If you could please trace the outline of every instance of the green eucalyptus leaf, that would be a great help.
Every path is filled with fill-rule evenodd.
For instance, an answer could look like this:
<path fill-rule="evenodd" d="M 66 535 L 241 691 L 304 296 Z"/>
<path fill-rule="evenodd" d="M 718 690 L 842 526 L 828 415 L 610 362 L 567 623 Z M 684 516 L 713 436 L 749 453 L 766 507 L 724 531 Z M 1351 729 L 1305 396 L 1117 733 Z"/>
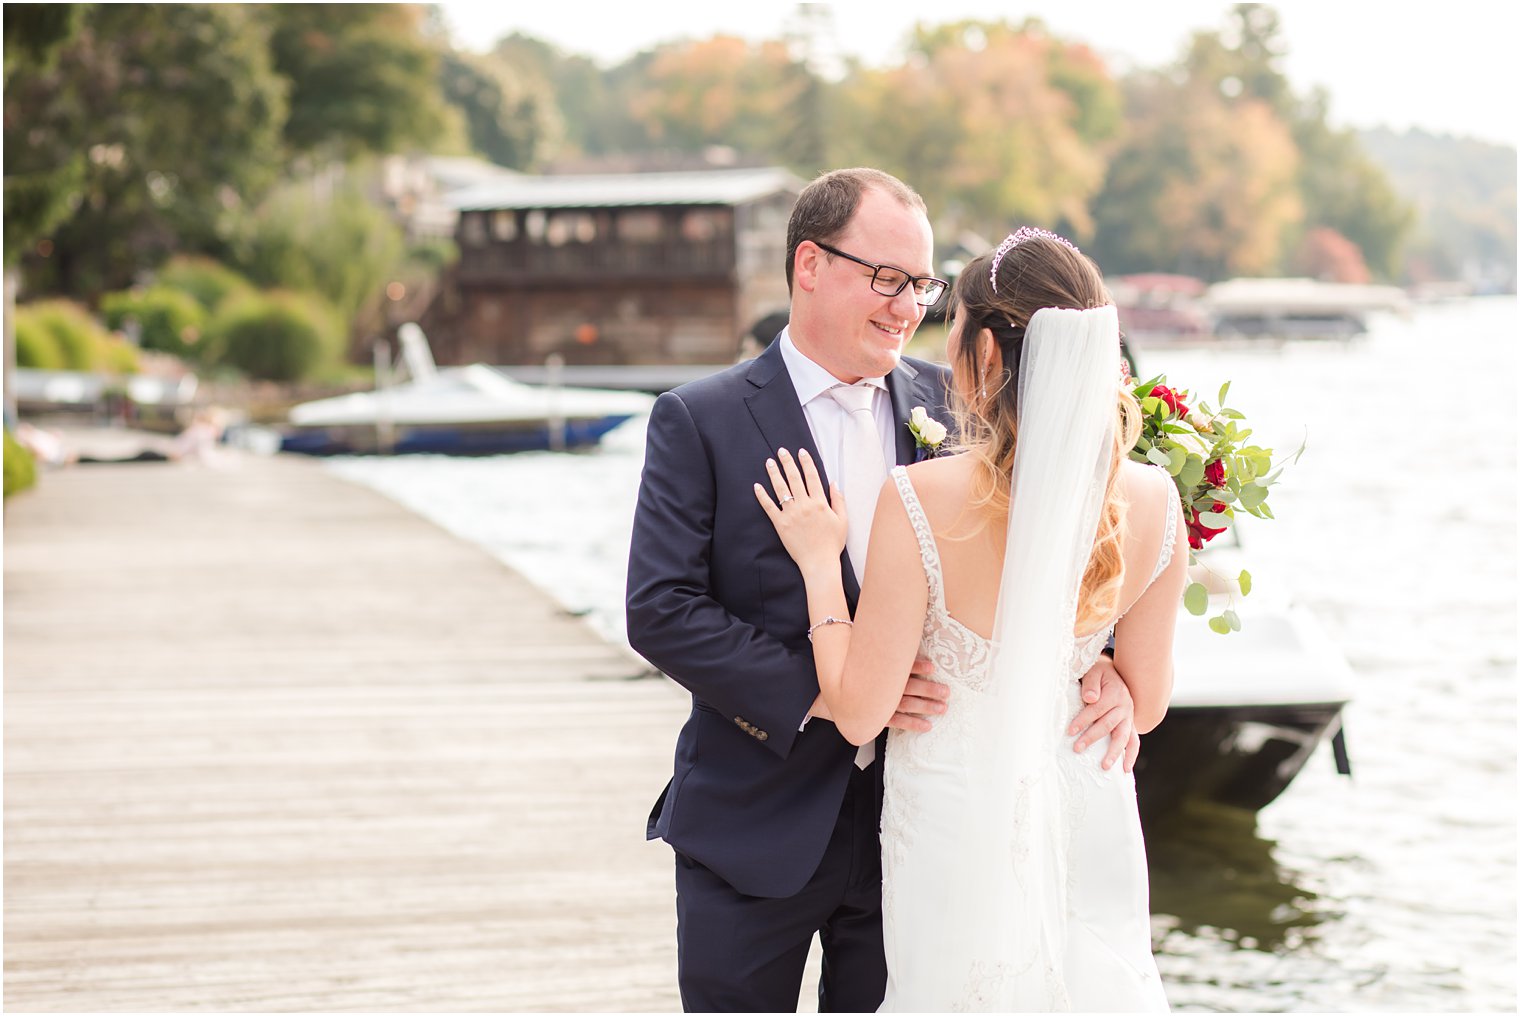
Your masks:
<path fill-rule="evenodd" d="M 1159 397 L 1147 396 L 1141 400 L 1141 407 L 1144 414 L 1148 416 L 1156 414 L 1157 410 L 1164 405 Z"/>
<path fill-rule="evenodd" d="M 1193 582 L 1184 590 L 1183 604 L 1190 613 L 1196 616 L 1202 616 L 1207 611 L 1209 599 L 1207 589 L 1202 583 Z"/>
<path fill-rule="evenodd" d="M 1271 511 L 1267 504 L 1263 503 L 1258 507 L 1258 511 L 1261 517 L 1268 519 L 1275 519 L 1275 515 Z"/>
<path fill-rule="evenodd" d="M 1210 629 L 1215 632 L 1222 635 L 1226 635 L 1230 633 L 1232 629 L 1228 622 L 1222 616 L 1217 616 L 1209 619 L 1208 624 Z"/>
<path fill-rule="evenodd" d="M 1228 505 L 1233 505 L 1237 499 L 1237 494 L 1226 488 L 1214 488 L 1210 494 L 1215 500 Z"/>
<path fill-rule="evenodd" d="M 1258 507 L 1265 502 L 1270 492 L 1266 487 L 1254 483 L 1242 488 L 1240 495 L 1240 504 L 1247 509 Z"/>
<path fill-rule="evenodd" d="M 1178 477 L 1188 458 L 1188 454 L 1183 448 L 1174 445 L 1168 452 L 1167 470 L 1174 477 Z"/>
<path fill-rule="evenodd" d="M 1233 525 L 1235 521 L 1229 512 L 1216 513 L 1208 511 L 1199 513 L 1199 525 L 1209 529 L 1226 529 Z"/>
<path fill-rule="evenodd" d="M 1235 611 L 1228 609 L 1221 615 L 1222 619 L 1226 621 L 1232 631 L 1237 631 L 1241 630 L 1241 623 L 1239 618 Z"/>
<path fill-rule="evenodd" d="M 1154 446 L 1146 452 L 1146 458 L 1151 462 L 1159 466 L 1166 467 L 1170 466 L 1170 458 L 1167 453 L 1160 448 Z"/>
<path fill-rule="evenodd" d="M 1252 579 L 1250 573 L 1243 569 L 1238 576 L 1238 583 L 1242 596 L 1249 596 L 1252 586 Z"/>
<path fill-rule="evenodd" d="M 1178 482 L 1187 486 L 1195 486 L 1203 482 L 1205 467 L 1202 458 L 1195 454 L 1188 454 L 1185 463 L 1177 476 Z"/>
<path fill-rule="evenodd" d="M 1220 389 L 1217 400 L 1222 408 L 1224 407 L 1227 395 L 1232 383 L 1233 382 L 1226 381 Z"/>

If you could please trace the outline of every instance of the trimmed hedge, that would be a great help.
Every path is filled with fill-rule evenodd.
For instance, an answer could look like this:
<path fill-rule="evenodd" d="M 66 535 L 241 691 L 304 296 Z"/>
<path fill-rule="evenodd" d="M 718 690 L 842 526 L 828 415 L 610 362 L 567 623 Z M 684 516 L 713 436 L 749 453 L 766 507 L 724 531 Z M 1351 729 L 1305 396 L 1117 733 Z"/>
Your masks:
<path fill-rule="evenodd" d="M 198 256 L 175 256 L 156 272 L 156 286 L 179 291 L 193 297 L 208 315 L 216 311 L 225 300 L 251 294 L 255 287 L 248 279 L 234 270 L 212 259 Z"/>
<path fill-rule="evenodd" d="M 47 370 L 64 370 L 67 366 L 63 351 L 50 330 L 32 314 L 26 312 L 25 308 L 18 308 L 14 324 L 17 367 Z"/>
<path fill-rule="evenodd" d="M 214 317 L 208 330 L 208 338 L 220 352 L 220 362 L 238 368 L 254 378 L 278 381 L 301 380 L 339 359 L 344 337 L 332 311 L 320 299 L 309 295 L 277 290 L 266 293 L 248 295 L 229 302 Z"/>
<path fill-rule="evenodd" d="M 18 306 L 15 313 L 15 328 L 17 348 L 17 367 L 57 370 L 98 371 L 113 373 L 136 373 L 139 368 L 136 350 L 129 344 L 113 336 L 82 306 L 65 300 L 47 300 Z"/>
<path fill-rule="evenodd" d="M 201 304 L 189 293 L 161 284 L 148 289 L 124 291 L 108 294 L 102 298 L 101 309 L 109 328 L 122 330 L 129 320 L 135 320 L 140 330 L 141 348 L 161 351 L 184 358 L 202 360 L 208 359 L 202 342 L 207 314 Z"/>
<path fill-rule="evenodd" d="M 9 429 L 5 429 L 3 443 L 3 497 L 7 499 L 14 494 L 34 486 L 36 481 L 36 464 L 33 455 L 15 439 Z"/>

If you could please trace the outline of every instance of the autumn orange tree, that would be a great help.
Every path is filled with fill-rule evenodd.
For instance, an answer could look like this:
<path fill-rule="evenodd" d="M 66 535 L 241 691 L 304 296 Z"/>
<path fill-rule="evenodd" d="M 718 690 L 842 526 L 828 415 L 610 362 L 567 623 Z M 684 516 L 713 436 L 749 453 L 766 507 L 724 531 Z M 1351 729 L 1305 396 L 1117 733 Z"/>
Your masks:
<path fill-rule="evenodd" d="M 1010 223 L 1029 223 L 1066 230 L 1082 240 L 1092 231 L 1088 205 L 1102 183 L 1111 140 L 1117 136 L 1121 117 L 1120 94 L 1102 61 L 1085 46 L 1064 42 L 1033 19 L 1022 24 L 970 20 L 916 29 L 905 62 L 887 69 L 858 69 L 840 85 L 834 155 L 835 163 L 867 162 L 895 172 L 922 192 L 939 221 L 995 232 Z"/>
<path fill-rule="evenodd" d="M 643 126 L 654 146 L 690 152 L 712 145 L 730 146 L 742 153 L 767 155 L 782 162 L 796 163 L 796 136 L 809 111 L 806 101 L 813 83 L 805 64 L 794 58 L 785 42 L 775 39 L 754 44 L 733 36 L 719 35 L 707 39 L 663 45 L 649 60 L 628 99 L 630 115 Z"/>

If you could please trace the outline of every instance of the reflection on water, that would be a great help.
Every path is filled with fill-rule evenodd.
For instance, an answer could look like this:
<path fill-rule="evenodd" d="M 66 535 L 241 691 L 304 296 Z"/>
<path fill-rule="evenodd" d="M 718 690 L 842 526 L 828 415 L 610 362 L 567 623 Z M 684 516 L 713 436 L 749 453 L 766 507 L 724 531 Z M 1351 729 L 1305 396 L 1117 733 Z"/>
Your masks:
<path fill-rule="evenodd" d="M 1141 367 L 1208 394 L 1232 379 L 1231 403 L 1248 413 L 1261 443 L 1291 450 L 1308 434 L 1308 451 L 1272 494 L 1277 523 L 1241 528 L 1258 596 L 1284 595 L 1314 613 L 1355 670 L 1356 696 L 1345 717 L 1356 777 L 1337 777 L 1328 745 L 1322 745 L 1286 792 L 1256 816 L 1200 807 L 1148 826 L 1157 960 L 1173 1007 L 1193 1011 L 1512 1011 L 1516 1003 L 1516 528 L 1516 303 L 1509 298 L 1420 308 L 1411 320 L 1384 319 L 1364 341 L 1141 351 Z M 622 639 L 623 576 L 642 454 L 642 426 L 636 420 L 594 455 L 533 454 L 482 460 L 414 459 L 335 461 L 333 469 L 379 490 L 497 555 L 589 618 L 611 639 Z"/>
<path fill-rule="evenodd" d="M 1255 813 L 1204 803 L 1191 803 L 1180 810 L 1146 825 L 1153 919 L 1162 946 L 1174 934 L 1191 935 L 1210 934 L 1239 948 L 1266 951 L 1298 947 L 1325 918 L 1319 896 L 1305 886 L 1305 876 L 1275 859 L 1276 842 L 1259 835 Z"/>

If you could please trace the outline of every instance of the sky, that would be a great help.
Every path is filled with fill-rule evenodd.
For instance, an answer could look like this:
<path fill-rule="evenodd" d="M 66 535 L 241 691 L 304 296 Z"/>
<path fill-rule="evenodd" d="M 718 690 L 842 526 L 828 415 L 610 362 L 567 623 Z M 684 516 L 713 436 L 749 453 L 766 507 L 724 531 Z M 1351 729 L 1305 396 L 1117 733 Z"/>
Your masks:
<path fill-rule="evenodd" d="M 1375 4 L 1339 0 L 1281 0 L 1275 4 L 1289 49 L 1282 67 L 1300 95 L 1319 85 L 1329 93 L 1331 120 L 1336 126 L 1421 128 L 1512 145 L 1520 144 L 1520 56 L 1515 27 L 1520 15 L 1506 3 L 1445 0 L 1438 4 Z M 1025 3 L 955 0 L 919 2 L 845 0 L 830 4 L 838 47 L 872 65 L 888 64 L 901 54 L 902 42 L 916 21 L 944 22 L 970 17 L 1016 21 L 1036 15 L 1059 37 L 1086 43 L 1107 57 L 1117 72 L 1129 66 L 1156 66 L 1176 59 L 1193 30 L 1221 28 L 1230 5 L 1184 0 L 1145 4 L 1089 0 Z M 589 3 L 572 0 L 534 3 L 458 0 L 441 4 L 458 46 L 484 51 L 500 36 L 519 30 L 610 65 L 654 44 L 680 37 L 702 38 L 720 32 L 757 40 L 778 37 L 796 5 L 790 2 Z"/>

